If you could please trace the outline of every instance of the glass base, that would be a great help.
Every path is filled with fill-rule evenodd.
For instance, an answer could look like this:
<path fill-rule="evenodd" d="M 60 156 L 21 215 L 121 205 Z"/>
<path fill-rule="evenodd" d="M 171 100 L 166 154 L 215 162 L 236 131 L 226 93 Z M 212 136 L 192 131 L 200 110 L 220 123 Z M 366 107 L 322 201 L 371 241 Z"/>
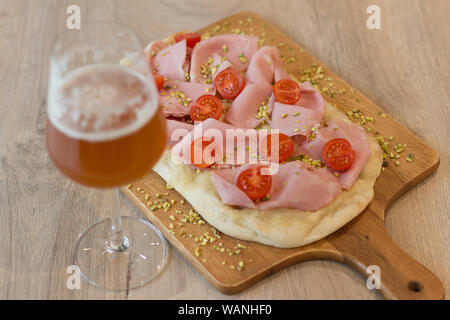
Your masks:
<path fill-rule="evenodd" d="M 144 285 L 160 273 L 164 267 L 168 257 L 168 246 L 165 239 L 158 229 L 148 222 L 140 218 L 124 216 L 122 220 L 122 229 L 125 236 L 124 244 L 119 250 L 115 249 L 109 244 L 112 233 L 111 219 L 109 218 L 101 221 L 86 229 L 80 236 L 74 248 L 73 258 L 83 277 L 90 283 L 103 289 L 115 291 L 123 291 L 133 289 Z"/>

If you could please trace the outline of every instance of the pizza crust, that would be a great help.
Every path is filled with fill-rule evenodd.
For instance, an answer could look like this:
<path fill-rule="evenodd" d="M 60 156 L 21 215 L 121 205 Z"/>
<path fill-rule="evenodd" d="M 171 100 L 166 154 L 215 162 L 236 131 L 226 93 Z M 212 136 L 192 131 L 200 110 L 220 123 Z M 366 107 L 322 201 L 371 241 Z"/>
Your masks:
<path fill-rule="evenodd" d="M 212 182 L 211 175 L 208 171 L 200 172 L 184 164 L 175 164 L 171 159 L 170 150 L 166 151 L 154 168 L 157 173 L 180 193 L 207 222 L 223 233 L 238 239 L 257 242 L 268 245 L 283 248 L 288 248 L 302 246 L 322 239 L 337 230 L 350 221 L 365 209 L 372 199 L 374 194 L 373 187 L 380 172 L 382 161 L 382 152 L 374 138 L 369 136 L 368 139 L 372 154 L 360 175 L 350 190 L 344 190 L 327 206 L 313 212 L 282 208 L 278 209 L 263 210 L 244 208 L 236 208 L 222 203 L 220 198 Z M 339 119 L 350 121 L 342 112 L 327 103 L 324 120 Z"/>

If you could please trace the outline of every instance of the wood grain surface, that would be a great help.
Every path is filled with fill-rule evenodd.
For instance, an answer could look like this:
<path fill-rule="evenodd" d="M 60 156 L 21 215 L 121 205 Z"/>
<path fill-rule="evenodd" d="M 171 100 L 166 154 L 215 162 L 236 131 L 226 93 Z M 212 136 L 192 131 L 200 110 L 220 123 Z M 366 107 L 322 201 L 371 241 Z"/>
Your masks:
<path fill-rule="evenodd" d="M 99 19 L 116 21 L 134 28 L 146 42 L 186 28 L 198 29 L 237 11 L 252 10 L 272 23 L 391 115 L 409 128 L 439 153 L 442 162 L 437 172 L 396 202 L 387 213 L 386 222 L 389 233 L 399 247 L 432 271 L 442 280 L 448 293 L 450 288 L 450 232 L 449 226 L 450 156 L 447 146 L 450 133 L 449 117 L 450 26 L 447 20 L 450 9 L 448 1 L 233 1 L 95 1 L 76 1 L 81 6 L 83 21 Z M 0 298 L 61 298 L 172 299 L 182 298 L 205 299 L 213 298 L 242 299 L 380 299 L 381 295 L 364 287 L 364 279 L 348 267 L 328 261 L 316 261 L 297 264 L 277 273 L 238 295 L 224 296 L 206 282 L 202 277 L 176 250 L 172 250 L 168 265 L 159 277 L 143 288 L 125 293 L 105 292 L 82 283 L 81 290 L 68 290 L 66 286 L 66 268 L 70 262 L 70 254 L 77 235 L 84 228 L 107 215 L 107 194 L 78 186 L 61 175 L 53 166 L 44 147 L 45 114 L 49 51 L 53 37 L 65 24 L 67 6 L 74 1 L 49 1 L 1 0 L 0 6 L 0 112 L 0 239 L 3 244 L 0 248 Z M 366 25 L 366 7 L 377 3 L 381 9 L 382 30 L 367 30 Z M 138 216 L 141 212 L 122 196 L 122 214 Z"/>

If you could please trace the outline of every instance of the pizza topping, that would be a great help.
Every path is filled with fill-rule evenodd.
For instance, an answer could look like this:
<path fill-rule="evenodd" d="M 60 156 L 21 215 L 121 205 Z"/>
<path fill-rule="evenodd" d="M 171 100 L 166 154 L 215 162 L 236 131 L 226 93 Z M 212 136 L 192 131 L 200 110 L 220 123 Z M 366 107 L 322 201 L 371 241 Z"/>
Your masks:
<path fill-rule="evenodd" d="M 271 85 L 266 83 L 257 83 L 259 84 L 248 83 L 240 94 L 234 100 L 226 115 L 226 120 L 234 125 L 246 128 L 256 128 L 263 120 L 264 114 L 268 120 L 267 103 L 272 91 Z M 259 109 L 264 106 L 267 109 L 260 111 L 266 113 L 260 113 Z M 261 114 L 259 118 L 257 117 L 258 113 Z"/>
<path fill-rule="evenodd" d="M 192 48 L 194 48 L 197 43 L 201 41 L 201 34 L 197 33 L 188 32 L 184 33 L 178 33 L 174 35 L 174 40 L 177 42 L 179 42 L 183 40 L 186 40 L 186 43 L 187 47 Z"/>
<path fill-rule="evenodd" d="M 228 205 L 265 210 L 276 208 L 291 208 L 306 211 L 314 211 L 326 206 L 341 192 L 342 187 L 338 179 L 327 168 L 315 169 L 306 163 L 294 161 L 281 164 L 278 172 L 271 176 L 271 187 L 265 197 L 261 197 L 258 201 L 255 201 L 237 185 L 238 177 L 247 170 L 257 168 L 259 165 L 247 165 L 240 167 L 212 171 L 212 181 L 223 203 Z M 259 176 L 254 180 L 259 181 Z"/>
<path fill-rule="evenodd" d="M 209 118 L 219 119 L 222 113 L 222 104 L 218 98 L 212 95 L 202 95 L 197 99 L 195 104 L 191 108 L 190 113 L 190 117 L 192 121 L 201 121 L 205 120 Z"/>
<path fill-rule="evenodd" d="M 164 76 L 158 73 L 154 73 L 153 76 L 155 83 L 156 86 L 158 91 L 164 86 Z"/>
<path fill-rule="evenodd" d="M 183 137 L 180 142 L 174 145 L 172 149 L 172 154 L 181 156 L 181 161 L 187 164 L 191 163 L 191 159 L 185 150 L 190 147 L 193 140 L 197 139 L 200 135 L 205 136 L 218 137 L 215 141 L 216 157 L 214 169 L 230 168 L 232 165 L 249 163 L 250 159 L 255 160 L 257 156 L 257 145 L 252 145 L 244 130 L 237 127 L 212 118 L 209 118 L 201 122 L 196 123 L 190 132 L 185 132 Z M 227 147 L 227 141 L 226 137 L 231 133 L 232 138 L 241 141 L 245 141 L 245 147 L 243 147 L 236 153 L 237 149 Z"/>
<path fill-rule="evenodd" d="M 274 103 L 268 105 L 268 100 L 272 94 L 272 83 L 276 77 L 284 73 L 281 69 L 280 50 L 275 47 L 261 47 L 255 54 L 251 60 L 245 77 L 246 85 L 243 90 L 233 102 L 226 116 L 226 120 L 234 125 L 249 128 L 254 128 L 261 124 L 268 116 L 272 109 L 268 107 Z M 261 110 L 262 105 L 264 108 Z"/>
<path fill-rule="evenodd" d="M 263 82 L 266 83 L 271 84 L 279 79 L 289 77 L 287 73 L 282 70 L 281 55 L 280 51 L 277 47 L 271 46 L 264 46 L 257 51 L 254 56 L 250 62 L 246 75 L 246 81 L 250 83 L 259 83 Z"/>
<path fill-rule="evenodd" d="M 294 81 L 290 79 L 283 79 L 276 82 L 273 86 L 273 90 L 276 101 L 286 104 L 295 104 L 300 98 L 300 86 Z"/>
<path fill-rule="evenodd" d="M 353 163 L 350 168 L 343 172 L 339 172 L 339 179 L 344 189 L 350 189 L 364 168 L 371 155 L 371 151 L 366 133 L 362 127 L 349 121 L 339 120 L 329 120 L 326 127 L 318 128 L 314 133 L 316 138 L 298 146 L 297 153 L 307 155 L 312 159 L 317 160 L 322 158 L 322 151 L 326 143 L 331 140 L 338 138 L 347 140 L 351 145 L 351 147 L 355 154 Z"/>
<path fill-rule="evenodd" d="M 184 136 L 183 132 L 181 131 L 177 134 L 176 130 L 179 129 L 184 129 L 184 132 L 192 130 L 194 126 L 191 124 L 181 121 L 171 119 L 167 119 L 166 121 L 167 143 L 169 147 L 172 147 L 180 141 Z"/>
<path fill-rule="evenodd" d="M 214 164 L 215 150 L 213 142 L 215 142 L 213 138 L 202 137 L 195 140 L 191 143 L 191 164 L 198 168 L 208 168 Z"/>
<path fill-rule="evenodd" d="M 184 33 L 175 37 L 177 43 L 171 46 L 161 42 L 155 42 L 145 49 L 160 93 L 160 104 L 168 120 L 169 143 L 174 155 L 178 154 L 184 163 L 193 165 L 198 170 L 207 168 L 212 175 L 213 183 L 223 203 L 231 205 L 264 210 L 275 208 L 290 208 L 312 211 L 319 209 L 330 203 L 343 187 L 347 189 L 354 183 L 371 155 L 365 132 L 359 126 L 337 121 L 329 121 L 328 125 L 321 122 L 325 112 L 325 103 L 319 92 L 309 82 L 297 83 L 282 69 L 280 50 L 275 47 L 263 47 L 257 50 L 257 38 L 238 34 L 212 37 L 201 41 L 199 35 Z M 246 134 L 244 128 L 262 128 L 261 123 L 268 123 L 272 129 L 278 129 L 279 133 L 272 133 L 264 139 L 251 140 Z M 227 150 L 226 129 L 234 129 L 233 141 L 244 141 L 246 146 Z M 271 175 L 262 175 L 262 168 L 268 164 L 264 160 L 279 162 L 279 171 Z M 193 134 L 198 125 L 203 131 L 201 138 Z M 172 138 L 177 129 L 184 129 L 184 133 Z M 228 124 L 218 120 L 224 112 Z M 208 129 L 214 129 L 214 136 L 208 136 Z M 224 138 L 219 140 L 215 134 L 220 132 Z M 202 121 L 193 127 L 192 122 Z M 239 155 L 244 148 L 244 158 Z"/>
<path fill-rule="evenodd" d="M 314 110 L 299 106 L 283 104 L 278 102 L 274 102 L 271 120 L 271 127 L 274 129 L 279 129 L 279 131 L 289 136 L 304 136 L 303 142 L 311 134 L 312 128 L 320 122 L 322 118 L 322 113 Z"/>
<path fill-rule="evenodd" d="M 248 63 L 251 59 L 257 50 L 257 44 L 258 38 L 254 36 L 228 34 L 226 35 L 219 35 L 203 40 L 196 45 L 192 53 L 190 75 L 191 82 L 192 81 L 203 83 L 205 78 L 201 71 L 202 71 L 202 67 L 214 54 L 218 55 L 230 63 L 237 72 L 241 72 L 247 70 Z M 245 64 L 240 61 L 240 54 L 246 57 L 247 61 Z"/>
<path fill-rule="evenodd" d="M 190 110 L 192 106 L 199 97 L 205 94 L 207 86 L 201 84 L 190 82 L 167 80 L 164 86 L 160 91 L 160 104 L 166 116 L 181 117 L 190 115 Z"/>
<path fill-rule="evenodd" d="M 166 78 L 172 80 L 185 81 L 185 74 L 189 69 L 189 62 L 187 59 L 187 52 L 186 41 L 182 41 L 167 47 L 161 50 L 152 57 L 150 67 L 154 73 L 156 72 L 162 75 Z"/>
<path fill-rule="evenodd" d="M 298 106 L 315 111 L 316 113 L 316 117 L 322 119 L 325 113 L 325 102 L 323 98 L 316 88 L 314 88 L 309 82 L 305 82 L 299 84 L 301 91 L 300 95 L 300 99 L 295 103 L 295 106 Z M 297 110 L 297 112 L 301 112 L 299 110 L 291 109 L 291 112 L 287 112 L 294 114 Z M 274 106 L 276 102 L 275 96 L 271 102 Z M 283 105 L 294 107 L 294 105 L 285 104 Z M 272 104 L 270 107 L 273 108 Z M 284 104 L 279 102 L 278 102 L 280 104 Z"/>
<path fill-rule="evenodd" d="M 231 67 L 222 71 L 215 76 L 214 83 L 215 87 L 223 98 L 228 99 L 234 99 L 240 94 L 244 87 L 245 81 L 241 75 Z"/>
<path fill-rule="evenodd" d="M 327 142 L 324 146 L 322 150 L 322 158 L 326 165 L 330 168 L 336 171 L 345 171 L 349 169 L 355 160 L 355 153 L 350 143 L 345 139 L 340 138 L 336 138 Z"/>
<path fill-rule="evenodd" d="M 254 167 L 241 172 L 237 179 L 237 187 L 245 193 L 250 199 L 255 200 L 259 200 L 265 197 L 269 192 L 271 188 L 272 182 L 272 177 L 269 175 L 261 175 L 261 167 Z"/>
<path fill-rule="evenodd" d="M 281 133 L 279 134 L 269 134 L 261 143 L 260 149 L 264 156 L 272 161 L 276 161 L 278 159 L 280 163 L 290 158 L 294 152 L 294 144 L 287 135 Z M 272 139 L 274 143 L 272 146 Z"/>
<path fill-rule="evenodd" d="M 144 52 L 148 60 L 151 70 L 155 69 L 154 68 L 154 57 L 162 50 L 170 46 L 169 45 L 169 44 L 161 40 L 155 40 L 150 43 L 144 50 Z"/>
<path fill-rule="evenodd" d="M 307 83 L 296 84 L 300 89 L 299 99 L 295 101 L 295 106 L 290 104 L 286 104 L 276 101 L 272 86 L 273 81 L 278 81 L 290 76 L 281 69 L 280 50 L 275 47 L 262 47 L 256 53 L 250 62 L 245 78 L 246 84 L 243 90 L 233 102 L 226 115 L 226 120 L 233 125 L 249 128 L 254 128 L 258 126 L 272 115 L 271 127 L 284 130 L 282 132 L 290 136 L 302 135 L 306 137 L 310 134 L 310 129 L 318 122 L 322 119 L 325 111 L 325 103 L 321 95 L 311 84 Z M 298 113 L 300 116 L 294 120 L 288 116 L 280 117 L 284 114 L 288 114 Z M 301 110 L 309 109 L 302 116 Z M 295 108 L 289 110 L 288 107 Z"/>

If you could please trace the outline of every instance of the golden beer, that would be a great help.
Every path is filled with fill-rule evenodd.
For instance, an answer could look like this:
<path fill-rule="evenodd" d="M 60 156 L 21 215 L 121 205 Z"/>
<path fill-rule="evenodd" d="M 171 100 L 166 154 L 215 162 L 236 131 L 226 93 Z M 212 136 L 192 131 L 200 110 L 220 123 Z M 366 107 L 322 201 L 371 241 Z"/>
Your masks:
<path fill-rule="evenodd" d="M 103 65 L 87 65 L 75 70 L 60 80 L 58 87 L 51 94 L 46 132 L 46 141 L 49 154 L 57 167 L 71 179 L 84 185 L 103 188 L 123 185 L 148 173 L 159 158 L 165 147 L 166 137 L 165 120 L 158 108 L 157 97 L 152 99 L 145 79 L 139 74 L 123 66 Z"/>

